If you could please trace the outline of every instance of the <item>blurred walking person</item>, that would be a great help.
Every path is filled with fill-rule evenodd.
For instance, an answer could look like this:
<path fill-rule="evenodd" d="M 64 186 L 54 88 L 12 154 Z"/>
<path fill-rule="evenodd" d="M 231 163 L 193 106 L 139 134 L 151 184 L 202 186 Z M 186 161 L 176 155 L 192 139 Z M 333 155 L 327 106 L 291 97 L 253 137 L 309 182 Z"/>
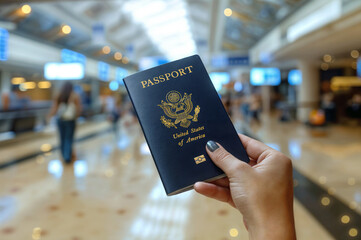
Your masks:
<path fill-rule="evenodd" d="M 79 97 L 73 90 L 73 84 L 70 82 L 66 82 L 62 87 L 60 93 L 55 99 L 49 115 L 49 117 L 56 116 L 59 133 L 60 141 L 60 147 L 61 153 L 63 158 L 66 163 L 71 163 L 76 158 L 74 149 L 73 148 L 73 143 L 77 117 L 80 116 L 81 110 L 81 103 Z"/>

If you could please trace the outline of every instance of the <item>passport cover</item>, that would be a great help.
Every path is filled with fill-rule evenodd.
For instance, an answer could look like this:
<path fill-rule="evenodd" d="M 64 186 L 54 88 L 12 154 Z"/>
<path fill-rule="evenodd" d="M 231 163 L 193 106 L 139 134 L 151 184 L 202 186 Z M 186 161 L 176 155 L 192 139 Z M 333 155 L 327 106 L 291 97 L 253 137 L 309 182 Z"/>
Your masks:
<path fill-rule="evenodd" d="M 124 82 L 138 118 L 167 195 L 174 195 L 192 189 L 194 184 L 198 181 L 212 181 L 225 176 L 224 172 L 215 165 L 207 154 L 205 148 L 207 141 L 212 140 L 218 142 L 228 151 L 242 161 L 248 162 L 249 159 L 233 125 L 217 93 L 199 56 L 194 55 L 131 75 L 125 78 Z"/>

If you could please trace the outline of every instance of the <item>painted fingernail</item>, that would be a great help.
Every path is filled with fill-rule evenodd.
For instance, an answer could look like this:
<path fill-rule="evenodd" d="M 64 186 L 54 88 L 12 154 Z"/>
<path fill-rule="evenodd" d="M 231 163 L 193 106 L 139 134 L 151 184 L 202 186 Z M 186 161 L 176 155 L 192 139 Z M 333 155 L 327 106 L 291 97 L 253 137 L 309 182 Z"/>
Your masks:
<path fill-rule="evenodd" d="M 220 147 L 215 143 L 217 142 L 212 141 L 208 141 L 206 147 L 207 145 L 208 150 L 212 152 L 213 152 Z"/>

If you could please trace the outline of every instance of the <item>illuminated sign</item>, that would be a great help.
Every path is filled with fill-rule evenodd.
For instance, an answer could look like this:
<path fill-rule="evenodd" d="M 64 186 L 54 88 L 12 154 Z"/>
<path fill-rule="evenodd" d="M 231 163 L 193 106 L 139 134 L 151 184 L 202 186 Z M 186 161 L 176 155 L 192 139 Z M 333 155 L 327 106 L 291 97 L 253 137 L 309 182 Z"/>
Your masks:
<path fill-rule="evenodd" d="M 302 74 L 300 70 L 296 69 L 292 70 L 288 73 L 288 81 L 290 85 L 300 85 L 302 82 Z"/>
<path fill-rule="evenodd" d="M 214 56 L 211 61 L 213 67 L 218 67 L 237 66 L 248 66 L 249 64 L 249 57 L 247 56 L 231 56 L 233 57 L 225 56 Z"/>
<path fill-rule="evenodd" d="M 124 78 L 128 75 L 128 71 L 126 69 L 118 67 L 117 69 L 116 67 L 116 76 L 115 80 L 120 84 L 124 85 L 123 81 L 123 77 Z"/>
<path fill-rule="evenodd" d="M 358 58 L 357 63 L 357 76 L 360 77 L 361 77 L 361 58 Z"/>
<path fill-rule="evenodd" d="M 281 81 L 281 77 L 280 70 L 277 68 L 253 68 L 251 69 L 250 78 L 250 83 L 255 86 L 268 85 L 274 86 L 279 85 Z"/>
<path fill-rule="evenodd" d="M 84 78 L 84 65 L 80 63 L 46 63 L 44 67 L 44 77 L 48 80 L 79 80 Z"/>
<path fill-rule="evenodd" d="M 158 66 L 170 62 L 167 59 L 159 57 L 144 57 L 140 59 L 139 64 L 139 69 L 142 70 L 143 70 Z"/>
<path fill-rule="evenodd" d="M 109 79 L 109 64 L 108 64 L 104 62 L 99 62 L 98 65 L 98 75 L 99 79 L 101 79 L 103 81 L 108 81 Z"/>
<path fill-rule="evenodd" d="M 230 79 L 230 77 L 229 73 L 225 72 L 213 72 L 209 74 L 209 75 L 214 86 L 217 91 L 220 91 L 222 89 L 222 85 L 229 83 Z"/>
<path fill-rule="evenodd" d="M 8 58 L 8 40 L 9 34 L 7 30 L 5 29 L 0 28 L 0 61 L 6 61 Z"/>
<path fill-rule="evenodd" d="M 65 63 L 80 63 L 85 64 L 86 60 L 86 57 L 84 55 L 74 51 L 72 51 L 68 49 L 62 49 L 61 54 L 62 61 Z"/>

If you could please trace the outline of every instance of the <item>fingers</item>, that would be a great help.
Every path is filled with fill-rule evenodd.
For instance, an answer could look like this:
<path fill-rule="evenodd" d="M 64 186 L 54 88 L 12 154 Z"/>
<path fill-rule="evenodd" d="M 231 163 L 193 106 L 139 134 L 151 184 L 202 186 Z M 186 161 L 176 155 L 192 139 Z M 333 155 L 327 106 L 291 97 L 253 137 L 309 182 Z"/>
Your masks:
<path fill-rule="evenodd" d="M 228 152 L 220 145 L 219 144 L 214 142 L 215 141 L 208 141 L 206 147 L 207 152 L 210 157 L 215 164 L 225 172 L 228 177 L 232 177 L 235 174 L 239 175 L 239 170 L 243 170 L 246 171 L 246 170 L 251 167 L 246 163 L 236 158 Z"/>
<path fill-rule="evenodd" d="M 211 183 L 221 187 L 229 187 L 229 179 L 226 177 L 219 179 L 211 182 Z"/>
<path fill-rule="evenodd" d="M 197 182 L 194 186 L 195 191 L 207 197 L 209 197 L 215 199 L 219 201 L 228 203 L 232 206 L 235 207 L 234 203 L 231 196 L 230 190 L 227 188 L 222 187 L 215 185 L 211 183 L 199 182 Z"/>
<path fill-rule="evenodd" d="M 250 158 L 257 160 L 261 155 L 263 153 L 271 150 L 271 148 L 261 142 L 241 134 L 238 134 L 247 153 Z"/>

